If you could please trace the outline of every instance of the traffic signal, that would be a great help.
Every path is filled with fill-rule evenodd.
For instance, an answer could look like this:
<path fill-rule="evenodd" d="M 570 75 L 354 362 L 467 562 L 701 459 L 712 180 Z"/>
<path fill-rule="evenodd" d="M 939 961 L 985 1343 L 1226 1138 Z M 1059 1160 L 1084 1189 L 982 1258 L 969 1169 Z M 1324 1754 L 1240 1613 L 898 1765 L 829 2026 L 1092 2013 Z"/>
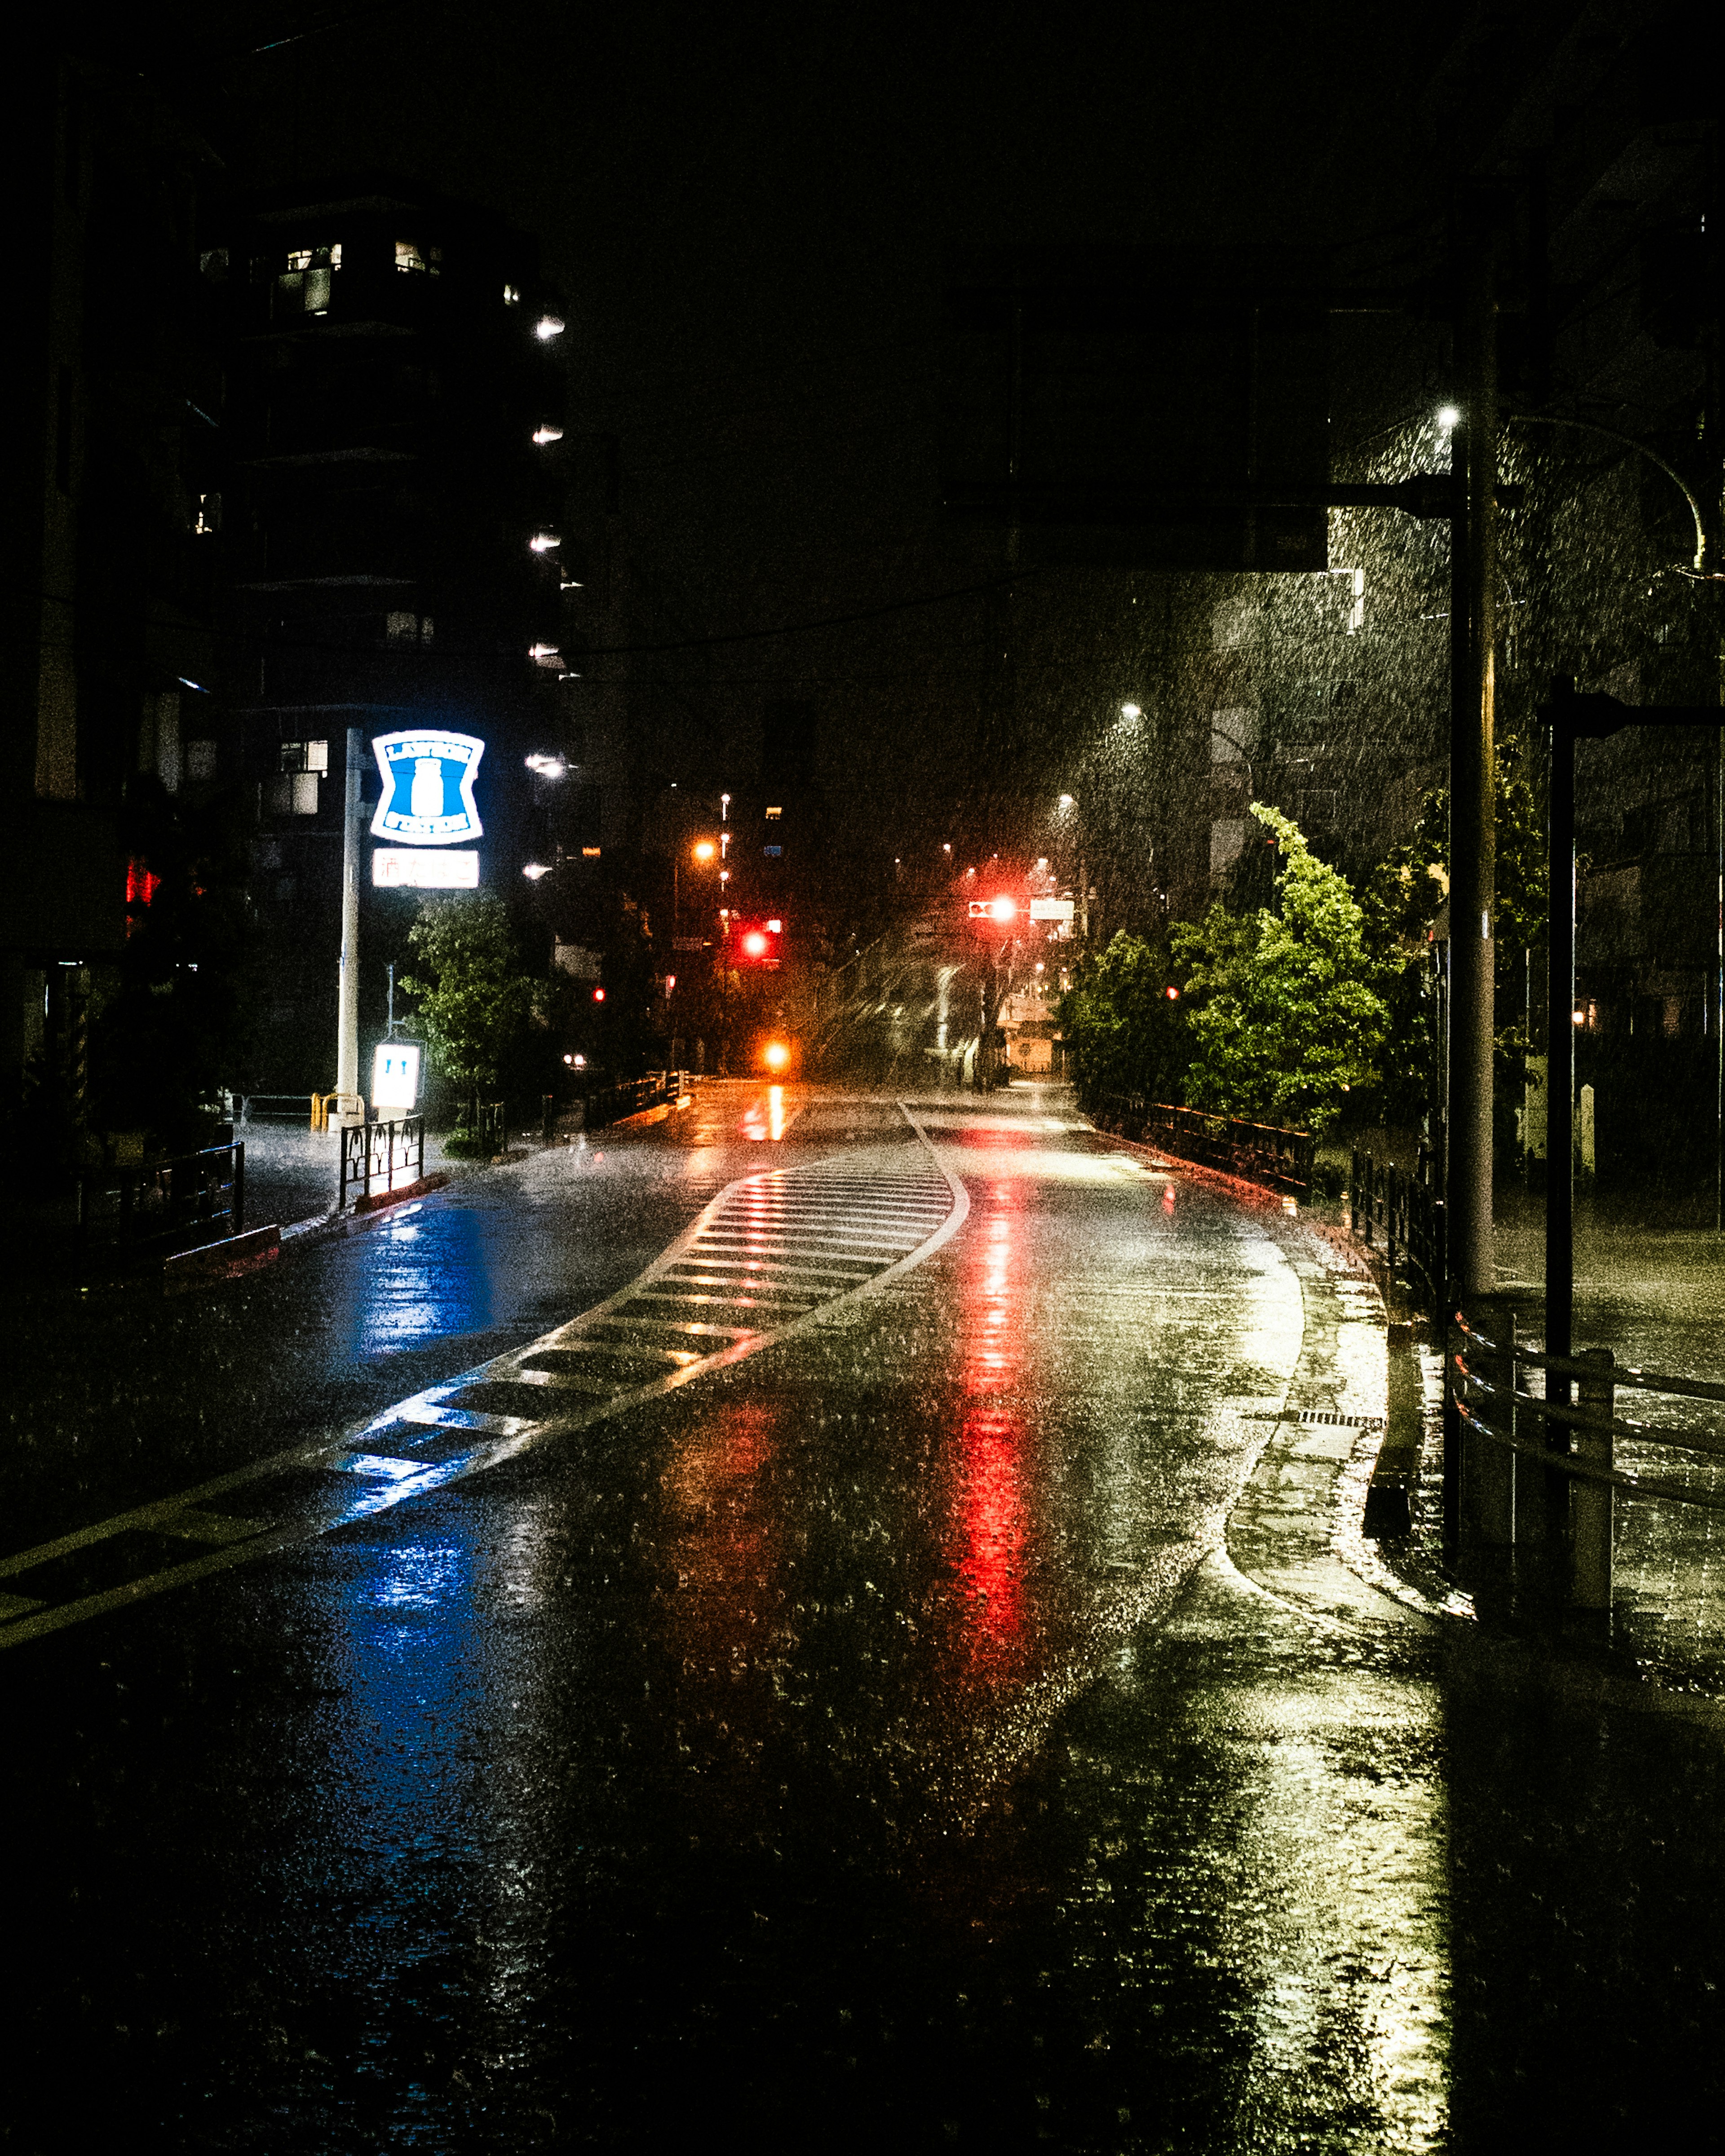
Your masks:
<path fill-rule="evenodd" d="M 779 917 L 756 920 L 733 920 L 730 926 L 733 963 L 739 966 L 774 969 L 781 964 L 781 941 L 784 924 Z"/>
<path fill-rule="evenodd" d="M 1017 901 L 1011 894 L 1003 892 L 988 898 L 971 900 L 968 905 L 968 916 L 972 920 L 1009 931 L 1016 921 L 1020 909 Z"/>

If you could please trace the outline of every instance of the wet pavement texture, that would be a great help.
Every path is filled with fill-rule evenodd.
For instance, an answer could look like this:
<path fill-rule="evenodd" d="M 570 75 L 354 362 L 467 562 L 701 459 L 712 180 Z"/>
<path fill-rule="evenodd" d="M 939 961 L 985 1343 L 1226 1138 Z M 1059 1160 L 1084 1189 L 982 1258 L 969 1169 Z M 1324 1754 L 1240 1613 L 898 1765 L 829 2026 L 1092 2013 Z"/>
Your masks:
<path fill-rule="evenodd" d="M 1346 1570 L 1332 1532 L 1384 1386 L 1380 1314 L 1368 1289 L 1276 1205 L 1153 1167 L 1081 1128 L 1058 1090 L 870 1100 L 711 1087 L 688 1115 L 468 1181 L 382 1235 L 374 1228 L 155 1316 L 142 1338 L 93 1313 L 33 1352 L 62 1389 L 8 1469 L 28 1522 L 13 1548 L 400 1400 L 527 1342 L 629 1283 L 736 1178 L 834 1158 L 857 1174 L 953 1178 L 968 1212 L 917 1261 L 831 1299 L 780 1339 L 467 1479 L 0 1656 L 8 1698 L 6 1937 L 18 1984 L 3 2146 L 47 2152 L 118 2144 L 222 2150 L 656 2148 L 699 2133 L 784 2148 L 1044 2145 L 1080 2151 L 1599 2147 L 1712 2114 L 1722 2092 L 1719 1725 L 1704 1703 L 1673 1713 L 1411 1613 Z"/>

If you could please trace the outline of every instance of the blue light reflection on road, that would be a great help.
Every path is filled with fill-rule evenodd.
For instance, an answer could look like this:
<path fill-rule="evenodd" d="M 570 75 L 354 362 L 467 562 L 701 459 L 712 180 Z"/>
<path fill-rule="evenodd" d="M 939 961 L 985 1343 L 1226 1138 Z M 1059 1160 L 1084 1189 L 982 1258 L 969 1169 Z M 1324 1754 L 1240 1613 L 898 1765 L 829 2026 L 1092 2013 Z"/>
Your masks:
<path fill-rule="evenodd" d="M 354 1359 L 363 1359 L 420 1345 L 433 1339 L 487 1329 L 506 1314 L 500 1307 L 495 1265 L 486 1247 L 490 1221 L 487 1213 L 465 1205 L 442 1205 L 415 1210 L 367 1235 L 364 1244 L 366 1262 L 355 1268 L 357 1292 L 341 1301 L 337 1322 L 345 1329 L 344 1346 Z"/>

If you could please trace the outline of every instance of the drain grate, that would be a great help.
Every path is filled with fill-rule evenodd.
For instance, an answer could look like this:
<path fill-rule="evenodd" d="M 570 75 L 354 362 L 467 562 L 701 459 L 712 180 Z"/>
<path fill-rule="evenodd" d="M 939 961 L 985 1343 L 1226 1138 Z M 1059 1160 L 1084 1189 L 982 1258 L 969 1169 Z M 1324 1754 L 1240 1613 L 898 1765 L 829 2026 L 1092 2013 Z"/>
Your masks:
<path fill-rule="evenodd" d="M 1307 1425 L 1337 1426 L 1368 1430 L 1381 1430 L 1386 1428 L 1386 1418 L 1310 1409 L 1280 1411 L 1253 1411 L 1244 1415 L 1241 1419 L 1270 1422 L 1289 1421 Z"/>

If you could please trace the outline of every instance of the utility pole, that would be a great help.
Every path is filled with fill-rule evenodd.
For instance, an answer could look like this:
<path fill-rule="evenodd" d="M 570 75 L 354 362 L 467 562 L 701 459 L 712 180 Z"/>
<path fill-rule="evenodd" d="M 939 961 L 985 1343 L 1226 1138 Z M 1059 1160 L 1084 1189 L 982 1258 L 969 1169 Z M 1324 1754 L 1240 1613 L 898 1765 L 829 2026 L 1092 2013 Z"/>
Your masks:
<path fill-rule="evenodd" d="M 1497 402 L 1496 313 L 1491 245 L 1479 234 L 1461 254 L 1455 342 L 1461 418 L 1451 434 L 1453 490 L 1451 598 L 1450 968 L 1446 1200 L 1449 1265 L 1456 1290 L 1464 1301 L 1492 1293 L 1492 1054 L 1495 1023 L 1495 609 Z"/>
<path fill-rule="evenodd" d="M 360 727 L 347 729 L 346 783 L 343 829 L 341 937 L 338 975 L 338 1020 L 336 1092 L 354 1097 L 359 1095 L 359 1008 L 358 998 L 359 906 L 363 739 Z M 341 1122 L 364 1121 L 363 1106 L 357 1117 L 344 1111 Z"/>

